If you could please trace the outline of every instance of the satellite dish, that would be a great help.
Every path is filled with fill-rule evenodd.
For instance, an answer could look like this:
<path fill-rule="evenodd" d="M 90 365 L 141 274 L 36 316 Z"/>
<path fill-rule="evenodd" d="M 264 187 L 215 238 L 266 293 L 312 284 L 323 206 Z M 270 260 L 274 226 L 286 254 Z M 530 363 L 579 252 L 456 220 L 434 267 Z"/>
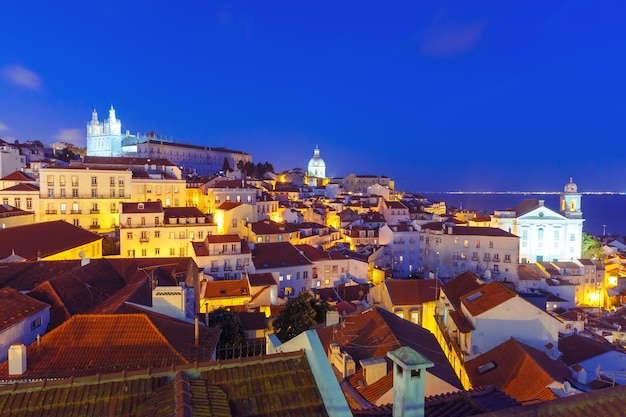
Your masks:
<path fill-rule="evenodd" d="M 569 381 L 565 381 L 563 384 L 563 389 L 564 393 L 568 394 L 569 395 L 574 393 L 572 389 L 571 383 Z"/>
<path fill-rule="evenodd" d="M 471 349 L 473 355 L 478 355 L 480 353 L 479 349 L 477 345 L 473 345 Z"/>
<path fill-rule="evenodd" d="M 83 259 L 85 257 L 85 253 L 82 251 L 80 251 L 78 255 L 80 259 Z"/>
<path fill-rule="evenodd" d="M 484 278 L 488 280 L 491 279 L 491 272 L 488 268 L 487 270 L 485 270 L 484 274 Z"/>

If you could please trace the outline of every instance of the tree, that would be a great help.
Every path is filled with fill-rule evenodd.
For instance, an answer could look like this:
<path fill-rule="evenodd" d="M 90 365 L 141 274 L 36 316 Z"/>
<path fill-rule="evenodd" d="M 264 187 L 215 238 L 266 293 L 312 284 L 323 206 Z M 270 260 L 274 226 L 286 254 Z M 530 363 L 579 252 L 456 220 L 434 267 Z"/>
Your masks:
<path fill-rule="evenodd" d="M 602 249 L 602 245 L 600 241 L 596 239 L 593 235 L 587 232 L 582 232 L 582 240 L 581 257 L 584 259 L 593 259 L 591 258 L 600 259 L 606 258 Z"/>
<path fill-rule="evenodd" d="M 289 300 L 286 304 L 285 308 L 273 322 L 273 328 L 276 335 L 281 342 L 286 342 L 304 331 L 312 329 L 317 323 L 316 318 L 317 313 L 316 309 L 312 306 L 310 293 L 302 292 L 297 297 Z"/>
<path fill-rule="evenodd" d="M 224 160 L 222 170 L 225 173 L 229 172 L 233 172 L 233 170 L 230 165 L 229 159 L 225 157 Z"/>
<path fill-rule="evenodd" d="M 214 310 L 209 313 L 209 327 L 217 327 L 221 329 L 219 341 L 219 348 L 217 354 L 218 359 L 226 359 L 240 356 L 245 338 L 245 333 L 241 324 L 239 317 L 236 313 L 229 311 L 222 307 Z"/>

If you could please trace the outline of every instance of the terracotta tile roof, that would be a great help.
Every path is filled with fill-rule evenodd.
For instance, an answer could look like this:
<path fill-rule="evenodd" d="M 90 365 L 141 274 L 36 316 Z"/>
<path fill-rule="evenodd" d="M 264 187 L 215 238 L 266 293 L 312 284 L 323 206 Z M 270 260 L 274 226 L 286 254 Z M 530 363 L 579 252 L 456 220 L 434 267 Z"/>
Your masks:
<path fill-rule="evenodd" d="M 558 348 L 563 354 L 562 361 L 569 366 L 581 362 L 613 350 L 612 346 L 607 343 L 605 344 L 584 336 L 575 334 L 559 339 Z"/>
<path fill-rule="evenodd" d="M 259 222 L 250 223 L 250 227 L 253 233 L 257 235 L 261 235 L 280 234 L 292 232 L 298 230 L 296 225 L 288 223 L 279 223 L 269 220 L 257 221 Z"/>
<path fill-rule="evenodd" d="M 22 215 L 32 215 L 33 213 L 34 212 L 29 212 L 13 206 L 7 205 L 0 205 L 0 217 L 3 218 Z"/>
<path fill-rule="evenodd" d="M 408 207 L 399 201 L 396 201 L 384 200 L 384 204 L 385 203 L 387 207 L 394 209 L 404 209 L 408 210 Z"/>
<path fill-rule="evenodd" d="M 40 191 L 40 187 L 36 185 L 32 184 L 25 183 L 21 183 L 3 189 L 2 191 L 8 191 L 13 192 L 20 191 L 30 192 L 28 191 L 34 192 L 38 192 Z"/>
<path fill-rule="evenodd" d="M 89 244 L 98 242 L 102 240 L 102 236 L 91 232 L 61 220 L 56 221 L 44 222 L 35 224 L 11 227 L 4 229 L 0 229 L 0 259 L 3 259 L 14 253 L 28 260 L 36 260 L 40 257 L 45 257 L 74 248 Z M 54 239 L 42 239 L 41 236 L 54 236 Z"/>
<path fill-rule="evenodd" d="M 209 223 L 208 216 L 203 213 L 196 207 L 167 207 L 163 209 L 164 214 L 164 218 L 167 220 L 171 218 L 203 218 L 207 219 L 205 224 Z"/>
<path fill-rule="evenodd" d="M 349 316 L 340 327 L 320 325 L 315 328 L 325 349 L 329 347 L 331 340 L 339 343 L 343 350 L 350 354 L 357 364 L 363 359 L 386 357 L 386 353 L 403 346 L 407 346 L 412 348 L 434 363 L 434 366 L 427 371 L 461 390 L 461 384 L 434 336 L 428 330 L 401 318 L 381 308 L 366 309 L 363 313 Z"/>
<path fill-rule="evenodd" d="M 531 211 L 540 206 L 540 202 L 539 199 L 526 199 L 512 209 L 516 213 L 516 217 L 519 217 Z"/>
<path fill-rule="evenodd" d="M 91 262 L 84 266 L 53 277 L 39 285 L 29 292 L 30 296 L 52 305 L 50 321 L 50 329 L 56 328 L 67 320 L 73 315 L 85 313 L 110 297 L 126 285 L 125 281 L 106 260 L 95 260 L 101 262 Z"/>
<path fill-rule="evenodd" d="M 202 298 L 226 298 L 236 296 L 250 296 L 250 287 L 247 279 L 242 279 L 240 280 L 228 280 L 206 281 L 204 293 L 202 294 Z"/>
<path fill-rule="evenodd" d="M 384 281 L 394 306 L 410 305 L 420 305 L 426 302 L 434 301 L 438 299 L 438 290 L 442 287 L 442 283 L 438 280 L 432 279 L 410 280 L 399 280 L 389 279 Z"/>
<path fill-rule="evenodd" d="M 220 204 L 220 206 L 216 209 L 227 211 L 231 210 L 239 206 L 243 205 L 243 203 L 239 202 L 233 202 L 227 201 Z"/>
<path fill-rule="evenodd" d="M 291 266 L 303 266 L 312 264 L 295 246 L 288 242 L 281 242 L 277 243 L 269 243 L 255 244 L 252 254 L 252 260 L 257 270 L 286 267 Z"/>
<path fill-rule="evenodd" d="M 364 398 L 371 404 L 376 404 L 381 397 L 391 389 L 393 389 L 393 372 L 389 372 L 371 384 L 365 386 L 365 378 L 363 368 L 359 368 L 355 373 L 349 377 L 349 382 L 357 391 Z M 387 368 L 390 368 L 389 364 Z"/>
<path fill-rule="evenodd" d="M 159 213 L 163 212 L 162 204 L 159 200 L 155 202 L 135 202 L 121 203 L 121 214 L 130 214 L 147 213 L 152 214 Z"/>
<path fill-rule="evenodd" d="M 219 339 L 221 333 L 220 329 L 212 327 L 206 327 L 200 318 L 198 329 L 199 339 L 198 344 L 195 343 L 195 324 L 142 308 L 142 307 L 126 303 L 117 310 L 115 314 L 142 314 L 147 316 L 150 321 L 176 351 L 185 357 L 190 363 L 196 361 L 205 361 L 213 359 L 214 355 Z"/>
<path fill-rule="evenodd" d="M 465 362 L 465 369 L 473 386 L 479 386 L 492 385 L 499 388 L 516 400 L 525 404 L 557 398 L 556 394 L 547 387 L 555 381 L 561 383 L 570 377 L 570 371 L 562 362 L 551 360 L 545 353 L 518 341 L 511 337 L 510 339 L 487 352 L 471 360 Z"/>
<path fill-rule="evenodd" d="M 276 416 L 323 417 L 328 415 L 305 355 L 301 351 L 289 356 L 273 355 L 261 359 L 253 358 L 232 361 L 230 367 L 225 360 L 224 365 L 201 372 L 202 378 L 218 386 L 226 392 L 234 416 Z"/>
<path fill-rule="evenodd" d="M 72 260 L 68 261 L 34 261 L 15 263 L 0 263 L 0 287 L 8 286 L 19 291 L 27 291 L 31 290 L 36 286 L 54 276 L 75 268 L 80 267 L 80 260 Z"/>
<path fill-rule="evenodd" d="M 251 273 L 248 275 L 248 279 L 251 286 L 259 286 L 274 285 L 278 285 L 272 274 L 268 272 L 265 273 Z"/>
<path fill-rule="evenodd" d="M 29 317 L 38 312 L 50 307 L 49 305 L 29 296 L 7 287 L 0 289 L 0 332 Z"/>
<path fill-rule="evenodd" d="M 518 266 L 518 276 L 520 280 L 536 281 L 540 281 L 542 278 L 540 274 L 531 267 L 529 265 L 521 264 L 519 265 Z"/>
<path fill-rule="evenodd" d="M 236 234 L 226 234 L 222 235 L 211 235 L 207 236 L 205 240 L 208 244 L 225 243 L 237 243 L 241 241 L 238 235 Z"/>
<path fill-rule="evenodd" d="M 0 181 L 35 181 L 35 178 L 21 171 L 15 171 L 1 178 L 0 177 Z"/>
<path fill-rule="evenodd" d="M 484 414 L 484 417 L 513 417 L 517 416 L 522 417 L 532 416 L 539 417 L 550 417 L 554 416 L 563 417 L 613 416 L 622 416 L 626 415 L 626 386 L 617 386 L 604 389 L 595 390 L 539 403 L 504 409 Z"/>
<path fill-rule="evenodd" d="M 312 262 L 317 261 L 327 260 L 331 259 L 329 253 L 323 250 L 319 249 L 307 244 L 298 244 L 294 245 L 298 250 L 302 251 L 307 258 Z"/>
<path fill-rule="evenodd" d="M 456 277 L 442 286 L 442 290 L 443 292 L 456 309 L 460 309 L 460 297 L 468 293 L 477 289 L 482 285 L 478 277 L 469 270 Z"/>
<path fill-rule="evenodd" d="M 76 315 L 62 325 L 43 336 L 40 344 L 34 343 L 27 347 L 27 370 L 23 375 L 13 376 L 8 375 L 8 361 L 0 363 L 0 380 L 49 378 L 90 375 L 113 372 L 124 370 L 143 369 L 150 367 L 163 367 L 188 363 L 182 355 L 178 353 L 145 314 L 132 314 L 130 315 Z"/>
<path fill-rule="evenodd" d="M 450 317 L 454 322 L 460 333 L 468 333 L 476 329 L 466 316 L 459 310 L 450 310 L 449 313 Z"/>
<path fill-rule="evenodd" d="M 494 280 L 493 282 L 486 284 L 475 290 L 460 297 L 461 302 L 472 316 L 477 316 L 511 299 L 516 297 L 516 293 L 512 291 L 499 282 Z"/>

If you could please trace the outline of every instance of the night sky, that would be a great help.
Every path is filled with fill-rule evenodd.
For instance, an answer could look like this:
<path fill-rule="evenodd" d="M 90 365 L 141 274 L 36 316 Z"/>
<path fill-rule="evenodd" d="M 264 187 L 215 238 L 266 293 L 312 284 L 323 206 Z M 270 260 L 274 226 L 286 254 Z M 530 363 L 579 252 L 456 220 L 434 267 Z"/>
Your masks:
<path fill-rule="evenodd" d="M 271 162 L 278 171 L 307 165 L 317 144 L 327 165 L 327 176 L 358 174 L 386 175 L 396 181 L 396 189 L 415 191 L 560 191 L 571 175 L 581 191 L 626 191 L 626 171 L 620 154 L 626 134 L 626 1 L 395 1 L 247 2 L 179 1 L 38 1 L 2 3 L 0 10 L 0 139 L 15 140 L 70 141 L 84 146 L 86 125 L 95 107 L 102 121 L 113 104 L 124 131 L 146 133 L 151 131 L 186 143 L 235 149 L 251 153 L 255 162 Z"/>

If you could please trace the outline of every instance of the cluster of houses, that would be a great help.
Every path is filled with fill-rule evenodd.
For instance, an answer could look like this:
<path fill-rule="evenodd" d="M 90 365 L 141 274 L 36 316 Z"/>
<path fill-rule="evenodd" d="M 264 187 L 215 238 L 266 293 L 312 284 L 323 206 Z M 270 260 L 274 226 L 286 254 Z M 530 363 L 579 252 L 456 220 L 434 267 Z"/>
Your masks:
<path fill-rule="evenodd" d="M 581 258 L 582 226 L 581 196 L 572 180 L 565 185 L 557 211 L 545 206 L 542 200 L 529 200 L 491 215 L 453 209 L 419 196 L 395 191 L 389 178 L 369 175 L 325 179 L 318 147 L 310 164 L 315 172 L 293 171 L 260 179 L 247 178 L 242 172 L 184 175 L 184 169 L 165 158 L 93 155 L 65 164 L 2 142 L 14 164 L 0 179 L 0 409 L 67 414 L 90 407 L 94 415 L 189 415 L 202 409 L 209 415 L 397 416 L 420 415 L 521 415 L 532 410 L 542 416 L 558 408 L 564 417 L 599 406 L 626 412 L 622 382 L 626 377 L 626 356 L 623 348 L 626 314 L 618 306 L 624 265 L 619 248 L 613 249 L 607 261 Z M 271 323 L 290 299 L 305 291 L 331 306 L 324 323 L 282 344 L 273 334 Z M 220 328 L 209 327 L 209 312 L 222 307 L 237 314 L 250 344 L 263 347 L 251 356 L 218 362 Z M 104 241 L 113 240 L 118 246 L 111 250 Z"/>

